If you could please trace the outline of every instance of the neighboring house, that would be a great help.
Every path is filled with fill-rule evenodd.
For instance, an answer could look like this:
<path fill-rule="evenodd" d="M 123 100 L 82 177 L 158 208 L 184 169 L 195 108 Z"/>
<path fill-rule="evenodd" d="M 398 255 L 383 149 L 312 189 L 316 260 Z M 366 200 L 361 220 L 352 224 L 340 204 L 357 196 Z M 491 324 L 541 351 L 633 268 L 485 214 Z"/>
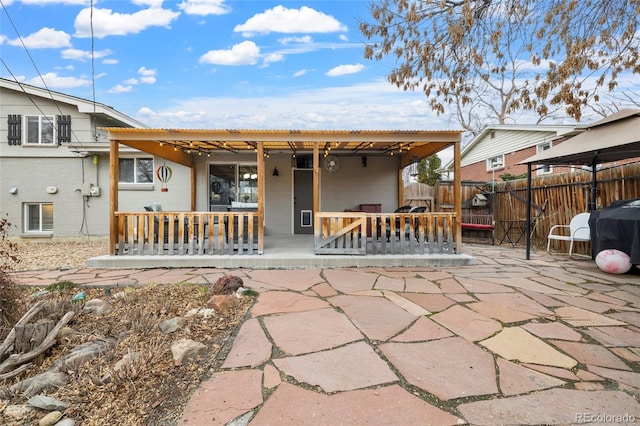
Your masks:
<path fill-rule="evenodd" d="M 479 181 L 489 182 L 493 180 L 500 181 L 499 176 L 505 174 L 517 175 L 528 172 L 525 164 L 518 164 L 525 159 L 550 148 L 583 131 L 584 126 L 568 125 L 492 125 L 487 127 L 462 150 L 460 162 L 462 181 Z M 535 171 L 534 176 L 538 175 L 565 172 L 569 170 L 566 166 L 560 168 L 551 166 L 543 166 Z M 445 169 L 452 169 L 452 163 L 445 165 Z"/>
<path fill-rule="evenodd" d="M 146 127 L 141 123 L 106 105 L 5 79 L 0 79 L 0 215 L 11 223 L 8 236 L 37 237 L 92 235 L 109 235 L 109 142 L 107 134 L 101 127 Z M 145 154 L 143 158 L 137 156 L 138 151 L 131 149 L 124 151 L 120 164 L 122 171 L 121 178 L 135 182 L 138 176 L 153 181 L 153 157 Z M 135 174 L 134 170 L 147 170 L 151 175 Z"/>

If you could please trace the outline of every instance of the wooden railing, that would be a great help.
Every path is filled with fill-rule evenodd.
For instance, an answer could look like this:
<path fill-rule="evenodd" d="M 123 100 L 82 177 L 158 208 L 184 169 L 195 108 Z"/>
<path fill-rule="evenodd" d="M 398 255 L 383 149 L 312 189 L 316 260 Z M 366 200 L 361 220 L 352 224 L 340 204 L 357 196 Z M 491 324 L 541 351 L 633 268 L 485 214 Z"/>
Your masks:
<path fill-rule="evenodd" d="M 114 254 L 121 255 L 223 255 L 262 254 L 262 237 L 258 231 L 258 223 L 260 219 L 257 212 L 116 212 L 117 235 Z"/>
<path fill-rule="evenodd" d="M 355 254 L 359 255 L 372 254 L 452 254 L 456 252 L 455 231 L 455 213 L 444 212 L 434 213 L 394 213 L 390 214 L 347 212 L 342 213 L 328 212 L 319 212 L 315 214 L 314 241 L 315 254 Z"/>

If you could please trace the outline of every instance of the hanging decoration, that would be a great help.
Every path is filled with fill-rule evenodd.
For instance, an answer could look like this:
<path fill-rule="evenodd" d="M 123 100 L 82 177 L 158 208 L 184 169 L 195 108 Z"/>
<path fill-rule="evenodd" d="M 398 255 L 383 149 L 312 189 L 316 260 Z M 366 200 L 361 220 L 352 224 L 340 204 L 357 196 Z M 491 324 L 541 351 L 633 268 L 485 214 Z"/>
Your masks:
<path fill-rule="evenodd" d="M 156 175 L 159 181 L 162 183 L 161 192 L 166 192 L 168 191 L 167 182 L 171 179 L 172 175 L 172 170 L 170 167 L 163 164 L 163 165 L 158 167 L 156 170 Z"/>

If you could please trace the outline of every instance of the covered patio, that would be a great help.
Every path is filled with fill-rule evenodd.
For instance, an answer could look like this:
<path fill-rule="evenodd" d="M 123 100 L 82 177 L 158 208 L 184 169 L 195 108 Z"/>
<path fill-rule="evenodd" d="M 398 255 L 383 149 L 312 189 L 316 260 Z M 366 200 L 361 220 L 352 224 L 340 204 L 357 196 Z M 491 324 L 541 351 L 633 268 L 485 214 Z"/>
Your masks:
<path fill-rule="evenodd" d="M 269 262 L 267 258 L 285 252 L 308 255 L 338 265 L 376 265 L 374 258 L 401 265 L 413 258 L 416 265 L 441 264 L 456 261 L 468 264 L 472 258 L 462 255 L 460 243 L 461 188 L 459 180 L 459 162 L 461 131 L 231 130 L 154 129 L 108 128 L 110 143 L 110 228 L 109 255 L 92 261 L 93 266 L 127 266 L 126 262 L 153 264 L 182 264 L 186 266 L 240 263 Z M 188 209 L 157 211 L 133 210 L 129 202 L 124 210 L 120 208 L 119 171 L 120 148 L 122 144 L 186 168 L 189 177 L 161 197 L 188 199 Z M 448 147 L 453 147 L 455 179 L 453 209 L 438 211 L 437 207 L 418 213 L 394 212 L 403 202 L 403 168 Z M 236 198 L 224 205 L 217 205 L 213 197 L 220 188 L 211 172 L 214 159 L 222 159 L 226 162 L 250 159 L 255 162 L 255 194 L 250 198 Z M 298 190 L 298 174 L 308 176 L 309 187 Z M 271 266 L 288 260 L 271 259 Z M 346 263 L 327 259 L 352 258 Z M 281 202 L 270 201 L 271 194 Z M 359 194 L 366 198 L 364 204 Z"/>

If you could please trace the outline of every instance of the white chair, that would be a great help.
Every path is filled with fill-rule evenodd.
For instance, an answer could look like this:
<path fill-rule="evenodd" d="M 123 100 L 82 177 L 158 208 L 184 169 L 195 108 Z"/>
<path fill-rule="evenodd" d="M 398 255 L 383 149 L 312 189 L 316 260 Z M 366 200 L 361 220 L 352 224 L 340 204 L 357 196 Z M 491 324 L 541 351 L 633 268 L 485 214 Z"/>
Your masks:
<path fill-rule="evenodd" d="M 548 236 L 547 252 L 551 253 L 550 250 L 551 240 L 570 241 L 569 252 L 569 257 L 572 257 L 573 253 L 573 248 L 574 242 L 589 242 L 591 239 L 590 227 L 588 221 L 590 217 L 590 213 L 580 213 L 572 218 L 569 225 L 555 225 L 550 230 Z M 591 257 L 591 256 L 576 254 L 576 256 Z M 569 235 L 566 235 L 568 230 Z M 555 230 L 558 233 L 554 233 Z"/>

